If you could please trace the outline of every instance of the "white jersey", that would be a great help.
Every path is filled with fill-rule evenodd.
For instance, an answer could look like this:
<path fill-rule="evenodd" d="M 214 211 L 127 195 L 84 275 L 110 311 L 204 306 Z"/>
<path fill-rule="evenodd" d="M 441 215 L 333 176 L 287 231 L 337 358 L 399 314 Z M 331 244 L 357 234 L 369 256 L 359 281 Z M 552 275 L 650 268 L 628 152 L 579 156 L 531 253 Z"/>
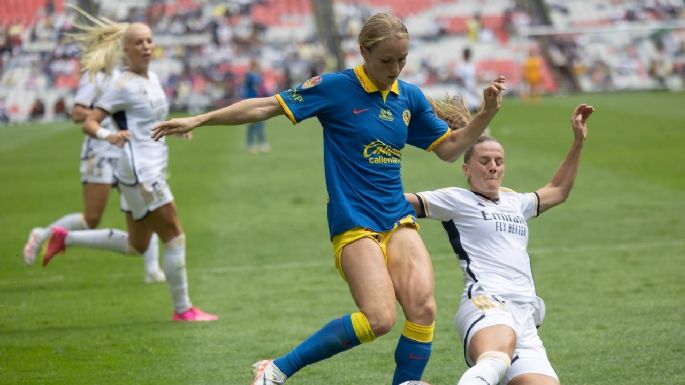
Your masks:
<path fill-rule="evenodd" d="M 467 293 L 475 285 L 488 293 L 523 300 L 533 300 L 537 297 L 527 250 L 528 236 L 527 219 L 539 215 L 539 200 L 536 193 L 518 193 L 508 190 L 501 190 L 499 201 L 495 202 L 466 189 L 453 187 L 418 193 L 423 201 L 426 217 L 443 221 L 450 242 L 459 259 L 464 275 Z"/>
<path fill-rule="evenodd" d="M 93 80 L 90 75 L 83 75 L 80 80 L 79 87 L 74 99 L 74 104 L 78 104 L 91 109 L 94 107 L 108 85 L 111 79 L 119 75 L 120 71 L 115 69 L 110 77 L 100 71 Z M 121 153 L 121 149 L 105 140 L 100 140 L 87 136 L 83 142 L 80 156 L 82 160 L 89 159 L 94 157 L 111 158 L 118 158 Z M 116 130 L 109 117 L 101 122 L 101 127 L 112 130 Z"/>
<path fill-rule="evenodd" d="M 128 71 L 123 71 L 118 77 L 113 79 L 96 106 L 110 113 L 115 124 L 122 130 L 128 130 L 130 134 L 129 140 L 124 147 L 124 151 L 117 170 L 117 177 L 120 183 L 130 185 L 157 180 L 161 176 L 165 176 L 168 160 L 168 150 L 164 138 L 156 142 L 151 137 L 151 128 L 158 122 L 165 120 L 169 110 L 168 101 L 156 74 L 149 71 L 147 78 Z"/>

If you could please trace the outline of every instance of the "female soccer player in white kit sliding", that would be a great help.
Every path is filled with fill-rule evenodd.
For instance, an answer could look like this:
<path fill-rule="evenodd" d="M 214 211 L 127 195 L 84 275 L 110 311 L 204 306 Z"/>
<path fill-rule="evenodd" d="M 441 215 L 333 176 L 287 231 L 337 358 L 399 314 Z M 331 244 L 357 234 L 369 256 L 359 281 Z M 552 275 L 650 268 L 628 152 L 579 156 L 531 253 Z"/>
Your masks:
<path fill-rule="evenodd" d="M 32 229 L 23 251 L 23 256 L 26 263 L 32 265 L 40 249 L 50 235 L 51 229 L 56 226 L 69 230 L 91 230 L 96 228 L 100 222 L 111 190 L 117 183 L 115 172 L 122 149 L 106 140 L 99 140 L 86 135 L 83 142 L 80 157 L 80 177 L 83 188 L 84 213 L 71 213 L 61 217 L 46 227 L 36 227 Z M 83 123 L 106 88 L 112 78 L 117 77 L 121 72 L 115 68 L 110 76 L 101 71 L 92 76 L 88 74 L 82 76 L 75 98 L 72 113 L 72 120 L 77 123 Z M 164 282 L 165 278 L 158 264 L 158 237 L 154 233 L 148 248 L 142 253 L 145 269 L 145 283 Z M 126 232 L 116 229 L 93 230 L 92 236 L 127 236 Z M 103 128 L 117 132 L 117 128 L 112 123 L 110 118 L 106 118 L 101 124 Z M 139 255 L 138 251 L 130 247 L 118 251 L 126 255 Z"/>
<path fill-rule="evenodd" d="M 502 145 L 491 137 L 483 136 L 465 153 L 462 169 L 468 180 L 468 189 L 453 187 L 404 195 L 420 216 L 442 221 L 450 242 L 459 259 L 464 276 L 465 284 L 460 306 L 455 318 L 456 326 L 464 345 L 464 355 L 469 368 L 462 376 L 457 385 L 505 384 L 510 385 L 559 385 L 559 380 L 547 357 L 545 349 L 537 333 L 545 314 L 544 302 L 537 296 L 527 251 L 528 235 L 527 220 L 565 201 L 569 195 L 579 167 L 581 151 L 587 134 L 586 121 L 595 109 L 591 106 L 582 103 L 575 110 L 571 120 L 574 138 L 571 148 L 550 182 L 534 192 L 518 193 L 501 187 L 505 169 L 505 157 Z"/>
<path fill-rule="evenodd" d="M 113 79 L 84 123 L 84 131 L 97 138 L 104 139 L 123 147 L 123 152 L 116 171 L 119 187 L 124 197 L 122 208 L 126 213 L 129 234 L 127 241 L 117 236 L 96 238 L 78 231 L 70 232 L 60 227 L 54 227 L 43 257 L 43 262 L 46 266 L 56 254 L 65 250 L 66 246 L 76 245 L 110 249 L 114 250 L 123 247 L 124 241 L 140 252 L 146 249 L 154 231 L 163 241 L 163 267 L 170 290 L 174 308 L 173 321 L 213 321 L 219 318 L 215 315 L 206 313 L 195 307 L 190 302 L 185 264 L 185 238 L 170 189 L 166 180 L 168 149 L 164 141 L 151 140 L 151 129 L 154 124 L 164 120 L 168 112 L 168 102 L 156 74 L 148 70 L 154 46 L 151 29 L 142 23 L 114 23 L 89 17 L 97 25 L 84 29 L 80 36 L 84 51 L 82 63 L 86 71 L 94 73 L 111 68 L 114 59 L 123 49 L 126 65 L 119 76 Z M 112 117 L 121 132 L 115 132 L 102 127 L 101 122 L 108 116 Z"/>

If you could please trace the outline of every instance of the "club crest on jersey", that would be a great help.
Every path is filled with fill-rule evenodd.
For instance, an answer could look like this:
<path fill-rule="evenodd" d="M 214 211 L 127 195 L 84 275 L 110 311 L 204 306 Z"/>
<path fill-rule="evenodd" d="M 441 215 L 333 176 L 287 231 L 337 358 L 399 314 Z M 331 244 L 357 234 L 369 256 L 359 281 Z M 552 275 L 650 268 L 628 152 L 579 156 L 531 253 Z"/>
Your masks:
<path fill-rule="evenodd" d="M 317 85 L 321 82 L 321 76 L 317 76 L 313 77 L 304 82 L 301 87 L 303 89 L 307 89 L 313 87 Z"/>
<path fill-rule="evenodd" d="M 411 118 L 411 114 L 409 110 L 407 109 L 405 109 L 402 114 L 402 117 L 405 124 L 406 125 L 408 126 L 409 122 Z"/>
<path fill-rule="evenodd" d="M 401 151 L 390 146 L 379 140 L 375 140 L 364 146 L 363 155 L 372 164 L 395 164 L 401 162 Z"/>
<path fill-rule="evenodd" d="M 381 108 L 379 113 L 379 117 L 382 121 L 383 120 L 391 122 L 394 120 L 392 113 L 392 111 L 388 109 L 383 109 Z"/>

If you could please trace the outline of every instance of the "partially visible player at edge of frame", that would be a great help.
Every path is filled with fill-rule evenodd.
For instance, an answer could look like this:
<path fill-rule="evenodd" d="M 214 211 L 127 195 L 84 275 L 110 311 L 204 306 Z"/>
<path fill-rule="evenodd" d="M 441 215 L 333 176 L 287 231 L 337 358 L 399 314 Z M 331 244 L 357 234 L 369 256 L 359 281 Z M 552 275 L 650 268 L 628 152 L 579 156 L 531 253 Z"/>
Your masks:
<path fill-rule="evenodd" d="M 468 189 L 453 187 L 404 195 L 420 216 L 442 221 L 450 242 L 460 262 L 464 277 L 465 287 L 455 321 L 456 327 L 464 344 L 465 359 L 469 368 L 462 376 L 457 385 L 507 384 L 512 385 L 558 385 L 559 381 L 536 330 L 544 320 L 545 308 L 543 300 L 537 296 L 527 251 L 528 237 L 528 220 L 565 201 L 569 195 L 578 171 L 582 148 L 587 135 L 586 121 L 595 109 L 591 105 L 581 104 L 574 110 L 571 121 L 573 140 L 570 150 L 548 184 L 531 193 L 518 193 L 501 187 L 505 169 L 505 155 L 502 145 L 493 138 L 484 135 L 465 153 L 462 168 L 468 182 Z"/>
<path fill-rule="evenodd" d="M 84 209 L 83 213 L 73 213 L 65 215 L 45 227 L 36 227 L 32 229 L 23 251 L 23 256 L 26 263 L 32 266 L 40 249 L 48 238 L 52 228 L 56 226 L 71 230 L 91 230 L 96 228 L 100 222 L 107 203 L 111 188 L 117 184 L 115 170 L 122 151 L 120 147 L 110 143 L 106 140 L 99 140 L 86 136 L 82 145 L 80 166 L 81 182 L 83 186 L 83 195 Z M 111 79 L 119 75 L 119 69 L 114 69 L 110 77 L 102 71 L 93 76 L 86 74 L 81 78 L 78 90 L 74 99 L 74 106 L 72 112 L 72 120 L 76 123 L 83 123 Z M 165 282 L 165 277 L 159 266 L 158 259 L 159 251 L 157 237 L 154 233 L 149 246 L 142 255 L 145 263 L 145 283 Z M 114 132 L 118 129 L 112 124 L 111 119 L 107 118 L 102 123 L 102 127 Z M 99 230 L 118 234 L 121 237 L 127 237 L 126 233 L 117 229 Z M 128 246 L 128 250 L 122 250 L 125 254 L 140 255 L 134 248 Z"/>
<path fill-rule="evenodd" d="M 155 73 L 148 70 L 154 46 L 151 29 L 143 23 L 115 23 L 105 19 L 98 19 L 76 8 L 93 22 L 92 26 L 81 26 L 80 31 L 72 35 L 83 45 L 82 65 L 85 72 L 92 74 L 102 71 L 110 72 L 115 60 L 123 53 L 125 64 L 119 76 L 113 79 L 85 120 L 83 130 L 91 136 L 124 147 L 115 173 L 123 196 L 122 209 L 126 214 L 128 235 L 72 231 L 59 227 L 54 227 L 43 256 L 43 262 L 46 266 L 56 254 L 64 251 L 67 246 L 85 246 L 122 252 L 130 246 L 142 253 L 149 245 L 153 232 L 163 241 L 163 266 L 172 299 L 174 310 L 172 317 L 174 321 L 192 322 L 218 320 L 217 316 L 206 313 L 195 307 L 190 302 L 185 264 L 186 256 L 186 242 L 171 191 L 166 179 L 166 171 L 168 163 L 168 147 L 164 141 L 153 141 L 150 136 L 153 123 L 165 120 L 169 108 L 165 94 Z M 116 132 L 106 129 L 100 124 L 110 115 L 120 130 Z"/>
<path fill-rule="evenodd" d="M 155 125 L 152 134 L 157 141 L 166 135 L 186 133 L 202 125 L 239 125 L 264 120 L 284 113 L 294 124 L 316 115 L 323 128 L 324 166 L 328 198 L 328 221 L 336 268 L 346 282 L 359 311 L 336 317 L 286 354 L 273 360 L 263 360 L 253 364 L 255 376 L 252 384 L 267 385 L 281 384 L 305 366 L 323 360 L 388 333 L 396 322 L 396 300 L 401 306 L 406 320 L 395 351 L 396 365 L 392 385 L 421 378 L 431 352 L 436 310 L 433 273 L 430 257 L 418 233 L 414 211 L 404 198 L 400 174 L 401 150 L 408 144 L 433 152 L 443 161 L 453 162 L 480 136 L 501 106 L 505 78 L 498 77 L 484 89 L 484 107 L 463 129 L 451 131 L 445 122 L 437 118 L 419 87 L 397 79 L 405 66 L 409 48 L 409 35 L 406 28 L 397 17 L 383 13 L 372 15 L 359 34 L 359 44 L 364 64 L 339 72 L 315 76 L 297 87 L 270 97 L 246 99 L 218 110 L 196 116 L 175 119 Z"/>

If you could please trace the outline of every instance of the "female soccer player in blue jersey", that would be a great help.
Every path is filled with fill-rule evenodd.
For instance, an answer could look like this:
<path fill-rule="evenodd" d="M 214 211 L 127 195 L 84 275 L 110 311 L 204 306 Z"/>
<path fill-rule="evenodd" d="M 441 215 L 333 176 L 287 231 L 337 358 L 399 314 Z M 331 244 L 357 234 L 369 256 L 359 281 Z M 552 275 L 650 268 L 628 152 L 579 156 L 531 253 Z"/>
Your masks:
<path fill-rule="evenodd" d="M 586 121 L 595 109 L 591 106 L 582 104 L 575 108 L 571 121 L 574 137 L 570 150 L 549 183 L 534 192 L 520 193 L 501 188 L 505 167 L 504 151 L 500 143 L 491 137 L 483 136 L 465 152 L 462 169 L 468 180 L 468 189 L 453 187 L 405 195 L 420 217 L 427 217 L 442 221 L 450 242 L 459 259 L 464 277 L 465 285 L 456 319 L 456 326 L 464 345 L 465 361 L 470 368 L 462 376 L 457 385 L 507 384 L 512 385 L 559 385 L 559 380 L 549 360 L 537 330 L 544 318 L 544 302 L 537 295 L 527 252 L 528 236 L 527 220 L 565 201 L 568 197 L 578 170 L 581 152 L 587 133 Z"/>
<path fill-rule="evenodd" d="M 451 131 L 446 123 L 436 117 L 422 92 L 414 85 L 398 80 L 408 55 L 409 37 L 405 27 L 396 16 L 381 13 L 373 16 L 365 23 L 358 37 L 364 63 L 354 68 L 314 77 L 295 88 L 283 91 L 272 97 L 246 99 L 221 109 L 192 117 L 175 119 L 159 124 L 153 130 L 153 138 L 159 139 L 166 135 L 184 133 L 203 125 L 238 125 L 262 120 L 284 114 L 294 123 L 316 116 L 323 126 L 325 175 L 328 195 L 328 220 L 336 267 L 347 284 L 359 310 L 332 320 L 288 353 L 276 359 L 256 362 L 254 384 L 267 385 L 281 384 L 303 367 L 389 333 L 396 321 L 396 300 L 400 303 L 406 320 L 395 352 L 396 368 L 392 383 L 396 385 L 408 380 L 419 380 L 430 356 L 436 310 L 433 273 L 430 257 L 417 231 L 413 209 L 404 199 L 400 173 L 401 151 L 407 143 L 434 152 L 440 159 L 452 162 L 479 137 L 500 108 L 504 78 L 495 79 L 484 91 L 484 107 L 464 129 Z"/>

